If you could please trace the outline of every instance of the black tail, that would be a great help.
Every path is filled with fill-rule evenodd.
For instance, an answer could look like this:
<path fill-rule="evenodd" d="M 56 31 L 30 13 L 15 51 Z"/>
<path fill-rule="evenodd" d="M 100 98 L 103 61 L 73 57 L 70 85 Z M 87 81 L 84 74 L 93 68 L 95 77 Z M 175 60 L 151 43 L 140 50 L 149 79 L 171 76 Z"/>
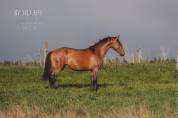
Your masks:
<path fill-rule="evenodd" d="M 46 57 L 44 71 L 42 77 L 43 80 L 49 80 L 49 78 L 51 74 L 51 52 L 49 52 Z"/>

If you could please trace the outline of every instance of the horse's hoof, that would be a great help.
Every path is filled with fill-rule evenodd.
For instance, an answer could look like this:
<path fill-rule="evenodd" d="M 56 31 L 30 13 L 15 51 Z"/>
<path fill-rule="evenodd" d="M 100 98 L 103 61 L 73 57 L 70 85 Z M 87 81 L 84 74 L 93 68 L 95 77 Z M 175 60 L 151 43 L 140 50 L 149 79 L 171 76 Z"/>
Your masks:
<path fill-rule="evenodd" d="M 50 88 L 50 86 L 45 86 L 45 88 Z"/>
<path fill-rule="evenodd" d="M 54 85 L 53 88 L 55 89 L 59 88 L 59 85 Z"/>
<path fill-rule="evenodd" d="M 92 87 L 91 89 L 92 91 L 96 91 L 97 92 L 98 91 L 98 87 Z"/>
<path fill-rule="evenodd" d="M 53 86 L 53 88 L 57 89 L 58 87 L 59 89 L 59 84 L 57 83 L 56 82 Z"/>

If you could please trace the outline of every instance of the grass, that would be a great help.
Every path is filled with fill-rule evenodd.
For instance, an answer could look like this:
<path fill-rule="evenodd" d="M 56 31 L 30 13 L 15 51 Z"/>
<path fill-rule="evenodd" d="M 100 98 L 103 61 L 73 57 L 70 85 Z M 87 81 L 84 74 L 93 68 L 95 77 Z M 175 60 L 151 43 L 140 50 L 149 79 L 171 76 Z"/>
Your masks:
<path fill-rule="evenodd" d="M 0 107 L 2 114 L 6 111 L 13 113 L 11 109 L 18 106 L 17 110 L 18 109 L 23 109 L 21 110 L 25 115 L 28 110 L 33 112 L 34 106 L 38 108 L 41 113 L 48 117 L 52 114 L 65 114 L 72 113 L 73 115 L 80 114 L 84 114 L 84 116 L 88 116 L 103 117 L 114 117 L 111 115 L 118 113 L 118 114 L 125 113 L 126 115 L 129 110 L 131 114 L 138 113 L 136 112 L 143 114 L 140 109 L 143 109 L 144 112 L 149 114 L 148 118 L 153 116 L 156 118 L 167 118 L 167 116 L 175 117 L 176 113 L 176 92 L 178 77 L 178 73 L 175 69 L 174 64 L 157 64 L 115 65 L 109 64 L 111 65 L 104 65 L 99 73 L 98 78 L 98 82 L 100 86 L 99 90 L 95 92 L 90 89 L 90 72 L 78 72 L 66 69 L 61 73 L 59 79 L 58 77 L 58 82 L 61 86 L 57 89 L 50 89 L 45 87 L 48 83 L 40 80 L 42 72 L 41 68 L 37 66 L 8 66 L 0 65 Z M 28 109 L 24 111 L 24 109 Z M 101 114 L 105 114 L 104 116 Z"/>
<path fill-rule="evenodd" d="M 8 110 L 4 111 L 0 111 L 0 117 L 3 118 L 101 118 L 99 117 L 106 118 L 154 118 L 153 114 L 146 109 L 147 108 L 141 107 L 138 109 L 121 109 L 113 110 L 107 113 L 105 113 L 95 116 L 91 116 L 91 114 L 87 112 L 71 112 L 69 111 L 64 114 L 58 113 L 52 114 L 48 114 L 39 110 L 39 108 L 35 107 L 34 106 L 33 110 L 31 109 L 24 109 L 18 106 L 14 107 L 16 108 L 12 108 Z M 169 118 L 173 118 L 173 115 L 171 114 L 169 114 Z"/>

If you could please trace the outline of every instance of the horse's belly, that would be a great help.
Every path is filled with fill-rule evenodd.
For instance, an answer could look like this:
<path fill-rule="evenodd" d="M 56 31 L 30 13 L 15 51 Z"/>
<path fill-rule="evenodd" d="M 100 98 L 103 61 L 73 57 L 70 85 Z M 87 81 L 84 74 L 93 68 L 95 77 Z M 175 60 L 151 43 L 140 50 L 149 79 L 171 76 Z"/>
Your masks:
<path fill-rule="evenodd" d="M 87 59 L 81 58 L 76 58 L 78 59 L 73 59 L 69 60 L 68 64 L 67 64 L 71 69 L 76 70 L 90 70 L 90 61 L 86 58 Z"/>
<path fill-rule="evenodd" d="M 91 58 L 87 57 L 83 56 L 84 57 L 80 56 L 82 57 L 71 58 L 69 59 L 67 64 L 71 69 L 76 70 L 91 70 L 94 64 L 95 65 L 96 65 L 95 61 L 91 59 L 93 58 L 89 57 Z"/>

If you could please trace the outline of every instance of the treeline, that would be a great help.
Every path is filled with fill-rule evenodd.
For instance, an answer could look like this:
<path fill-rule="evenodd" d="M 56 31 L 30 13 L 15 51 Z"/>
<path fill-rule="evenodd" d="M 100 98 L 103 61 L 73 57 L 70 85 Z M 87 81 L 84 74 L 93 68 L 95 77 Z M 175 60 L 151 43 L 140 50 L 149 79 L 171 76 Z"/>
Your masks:
<path fill-rule="evenodd" d="M 161 58 L 146 59 L 144 59 L 137 61 L 139 60 L 136 60 L 132 61 L 134 60 L 129 60 L 125 58 L 115 58 L 113 59 L 105 59 L 104 62 L 106 64 L 110 63 L 117 64 L 132 64 L 147 63 L 156 63 L 169 64 L 169 63 L 172 64 L 170 63 L 175 64 L 176 63 L 176 59 L 172 58 L 168 58 L 164 60 Z"/>
<path fill-rule="evenodd" d="M 176 59 L 172 58 L 168 58 L 165 60 L 160 59 L 162 58 L 145 59 L 144 59 L 140 61 L 135 60 L 133 61 L 128 60 L 125 58 L 115 58 L 111 59 L 107 58 L 109 59 L 104 59 L 104 62 L 102 63 L 107 64 L 132 64 L 147 63 L 158 63 L 167 64 L 171 63 L 169 64 L 174 64 L 176 63 Z M 6 66 L 11 65 L 22 65 L 26 66 L 30 65 L 39 66 L 43 66 L 43 64 L 38 61 L 27 61 L 23 62 L 25 61 L 19 61 L 21 60 L 16 61 L 4 60 L 5 61 L 1 61 L 0 64 L 3 65 L 8 65 Z"/>
<path fill-rule="evenodd" d="M 1 61 L 0 64 L 3 65 L 8 65 L 6 66 L 15 65 L 25 65 L 23 66 L 34 65 L 38 66 L 41 64 L 39 62 L 35 61 L 31 61 L 25 62 L 21 61 L 17 61 L 3 60 L 5 61 Z"/>

